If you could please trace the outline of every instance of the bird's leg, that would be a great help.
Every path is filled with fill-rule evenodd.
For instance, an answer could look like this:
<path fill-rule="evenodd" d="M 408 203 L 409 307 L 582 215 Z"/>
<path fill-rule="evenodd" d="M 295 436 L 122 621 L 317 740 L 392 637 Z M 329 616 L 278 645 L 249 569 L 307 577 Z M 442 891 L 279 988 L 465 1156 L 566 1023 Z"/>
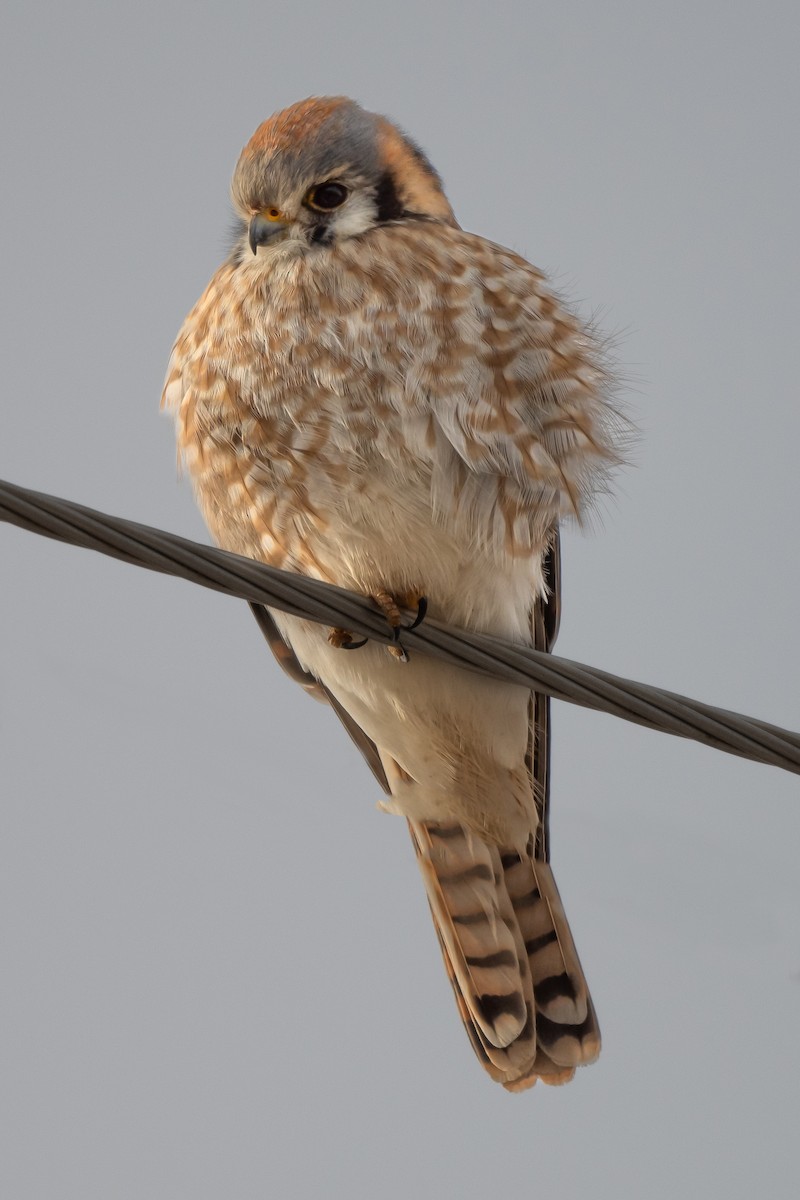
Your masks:
<path fill-rule="evenodd" d="M 427 610 L 427 599 L 420 589 L 412 589 L 400 595 L 394 595 L 383 588 L 372 594 L 372 598 L 382 612 L 392 631 L 393 644 L 387 647 L 388 652 L 402 662 L 407 662 L 409 655 L 400 642 L 400 636 L 403 630 L 413 630 L 424 620 Z M 333 647 L 349 650 L 362 648 L 369 639 L 353 640 L 353 632 L 338 628 L 329 631 L 328 640 Z M 416 609 L 416 616 L 410 625 L 403 625 L 401 609 Z"/>

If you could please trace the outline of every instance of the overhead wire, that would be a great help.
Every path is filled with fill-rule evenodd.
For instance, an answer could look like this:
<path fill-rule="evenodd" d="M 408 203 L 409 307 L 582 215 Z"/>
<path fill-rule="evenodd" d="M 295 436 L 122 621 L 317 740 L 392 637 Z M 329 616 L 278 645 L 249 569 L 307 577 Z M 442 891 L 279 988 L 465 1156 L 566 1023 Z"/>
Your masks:
<path fill-rule="evenodd" d="M 333 627 L 345 628 L 373 640 L 389 644 L 393 636 L 382 614 L 369 599 L 309 577 L 288 572 L 142 524 L 114 516 L 53 496 L 0 480 L 0 519 L 31 532 L 89 549 L 147 569 L 174 576 L 247 601 Z M 402 634 L 405 647 L 458 666 L 513 683 L 665 733 L 701 742 L 710 747 L 800 774 L 800 734 L 584 664 L 476 632 L 456 630 L 429 619 Z"/>

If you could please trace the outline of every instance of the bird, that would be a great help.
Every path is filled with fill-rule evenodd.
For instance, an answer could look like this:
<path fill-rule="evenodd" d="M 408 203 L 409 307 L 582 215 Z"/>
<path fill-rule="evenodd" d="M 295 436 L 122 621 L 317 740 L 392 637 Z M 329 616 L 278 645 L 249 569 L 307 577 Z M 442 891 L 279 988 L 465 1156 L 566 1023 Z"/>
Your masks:
<path fill-rule="evenodd" d="M 429 156 L 398 125 L 343 96 L 305 98 L 261 123 L 239 156 L 230 188 L 236 223 L 231 251 L 180 328 L 169 363 L 161 404 L 175 419 L 178 451 L 211 534 L 221 548 L 371 597 L 394 630 L 391 646 L 256 605 L 253 610 L 281 666 L 313 696 L 330 704 L 363 754 L 385 796 L 379 805 L 407 821 L 446 969 L 473 1049 L 488 1074 L 510 1091 L 565 1082 L 600 1053 L 596 1013 L 551 869 L 548 836 L 550 725 L 549 697 L 403 649 L 402 627 L 426 618 L 549 652 L 559 631 L 561 521 L 583 522 L 622 458 L 613 373 L 600 337 L 560 299 L 542 272 L 511 250 L 461 228 Z"/>

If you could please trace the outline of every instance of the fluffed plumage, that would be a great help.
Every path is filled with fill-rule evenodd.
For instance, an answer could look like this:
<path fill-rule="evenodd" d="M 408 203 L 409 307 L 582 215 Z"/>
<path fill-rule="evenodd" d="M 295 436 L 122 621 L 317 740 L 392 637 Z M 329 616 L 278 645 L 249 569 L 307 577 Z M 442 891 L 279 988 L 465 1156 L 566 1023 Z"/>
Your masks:
<path fill-rule="evenodd" d="M 602 359 L 587 329 L 557 301 L 540 272 L 515 254 L 458 228 L 438 176 L 420 149 L 389 122 L 342 98 L 303 101 L 261 125 L 241 155 L 231 190 L 241 227 L 236 246 L 184 323 L 173 350 L 163 400 L 176 416 L 179 447 L 214 539 L 227 549 L 364 593 L 425 594 L 431 616 L 448 623 L 550 650 L 559 624 L 558 519 L 582 516 L 619 454 Z M 512 1090 L 565 1080 L 600 1051 L 596 1018 L 547 857 L 549 706 L 546 698 L 418 656 L 405 665 L 374 644 L 346 653 L 312 622 L 261 610 L 256 614 L 283 667 L 312 693 L 332 704 L 388 795 L 383 807 L 407 817 L 451 984 L 474 1049 L 490 1075 Z"/>

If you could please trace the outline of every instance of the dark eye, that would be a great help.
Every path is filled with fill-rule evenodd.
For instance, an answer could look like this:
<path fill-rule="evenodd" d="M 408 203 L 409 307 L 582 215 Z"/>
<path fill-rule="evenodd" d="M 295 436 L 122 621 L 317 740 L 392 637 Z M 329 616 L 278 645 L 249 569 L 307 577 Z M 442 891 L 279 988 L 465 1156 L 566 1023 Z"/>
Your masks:
<path fill-rule="evenodd" d="M 305 203 L 308 207 L 321 211 L 329 211 L 340 207 L 348 197 L 348 189 L 341 184 L 334 182 L 326 182 L 312 188 L 308 193 L 305 199 Z"/>

